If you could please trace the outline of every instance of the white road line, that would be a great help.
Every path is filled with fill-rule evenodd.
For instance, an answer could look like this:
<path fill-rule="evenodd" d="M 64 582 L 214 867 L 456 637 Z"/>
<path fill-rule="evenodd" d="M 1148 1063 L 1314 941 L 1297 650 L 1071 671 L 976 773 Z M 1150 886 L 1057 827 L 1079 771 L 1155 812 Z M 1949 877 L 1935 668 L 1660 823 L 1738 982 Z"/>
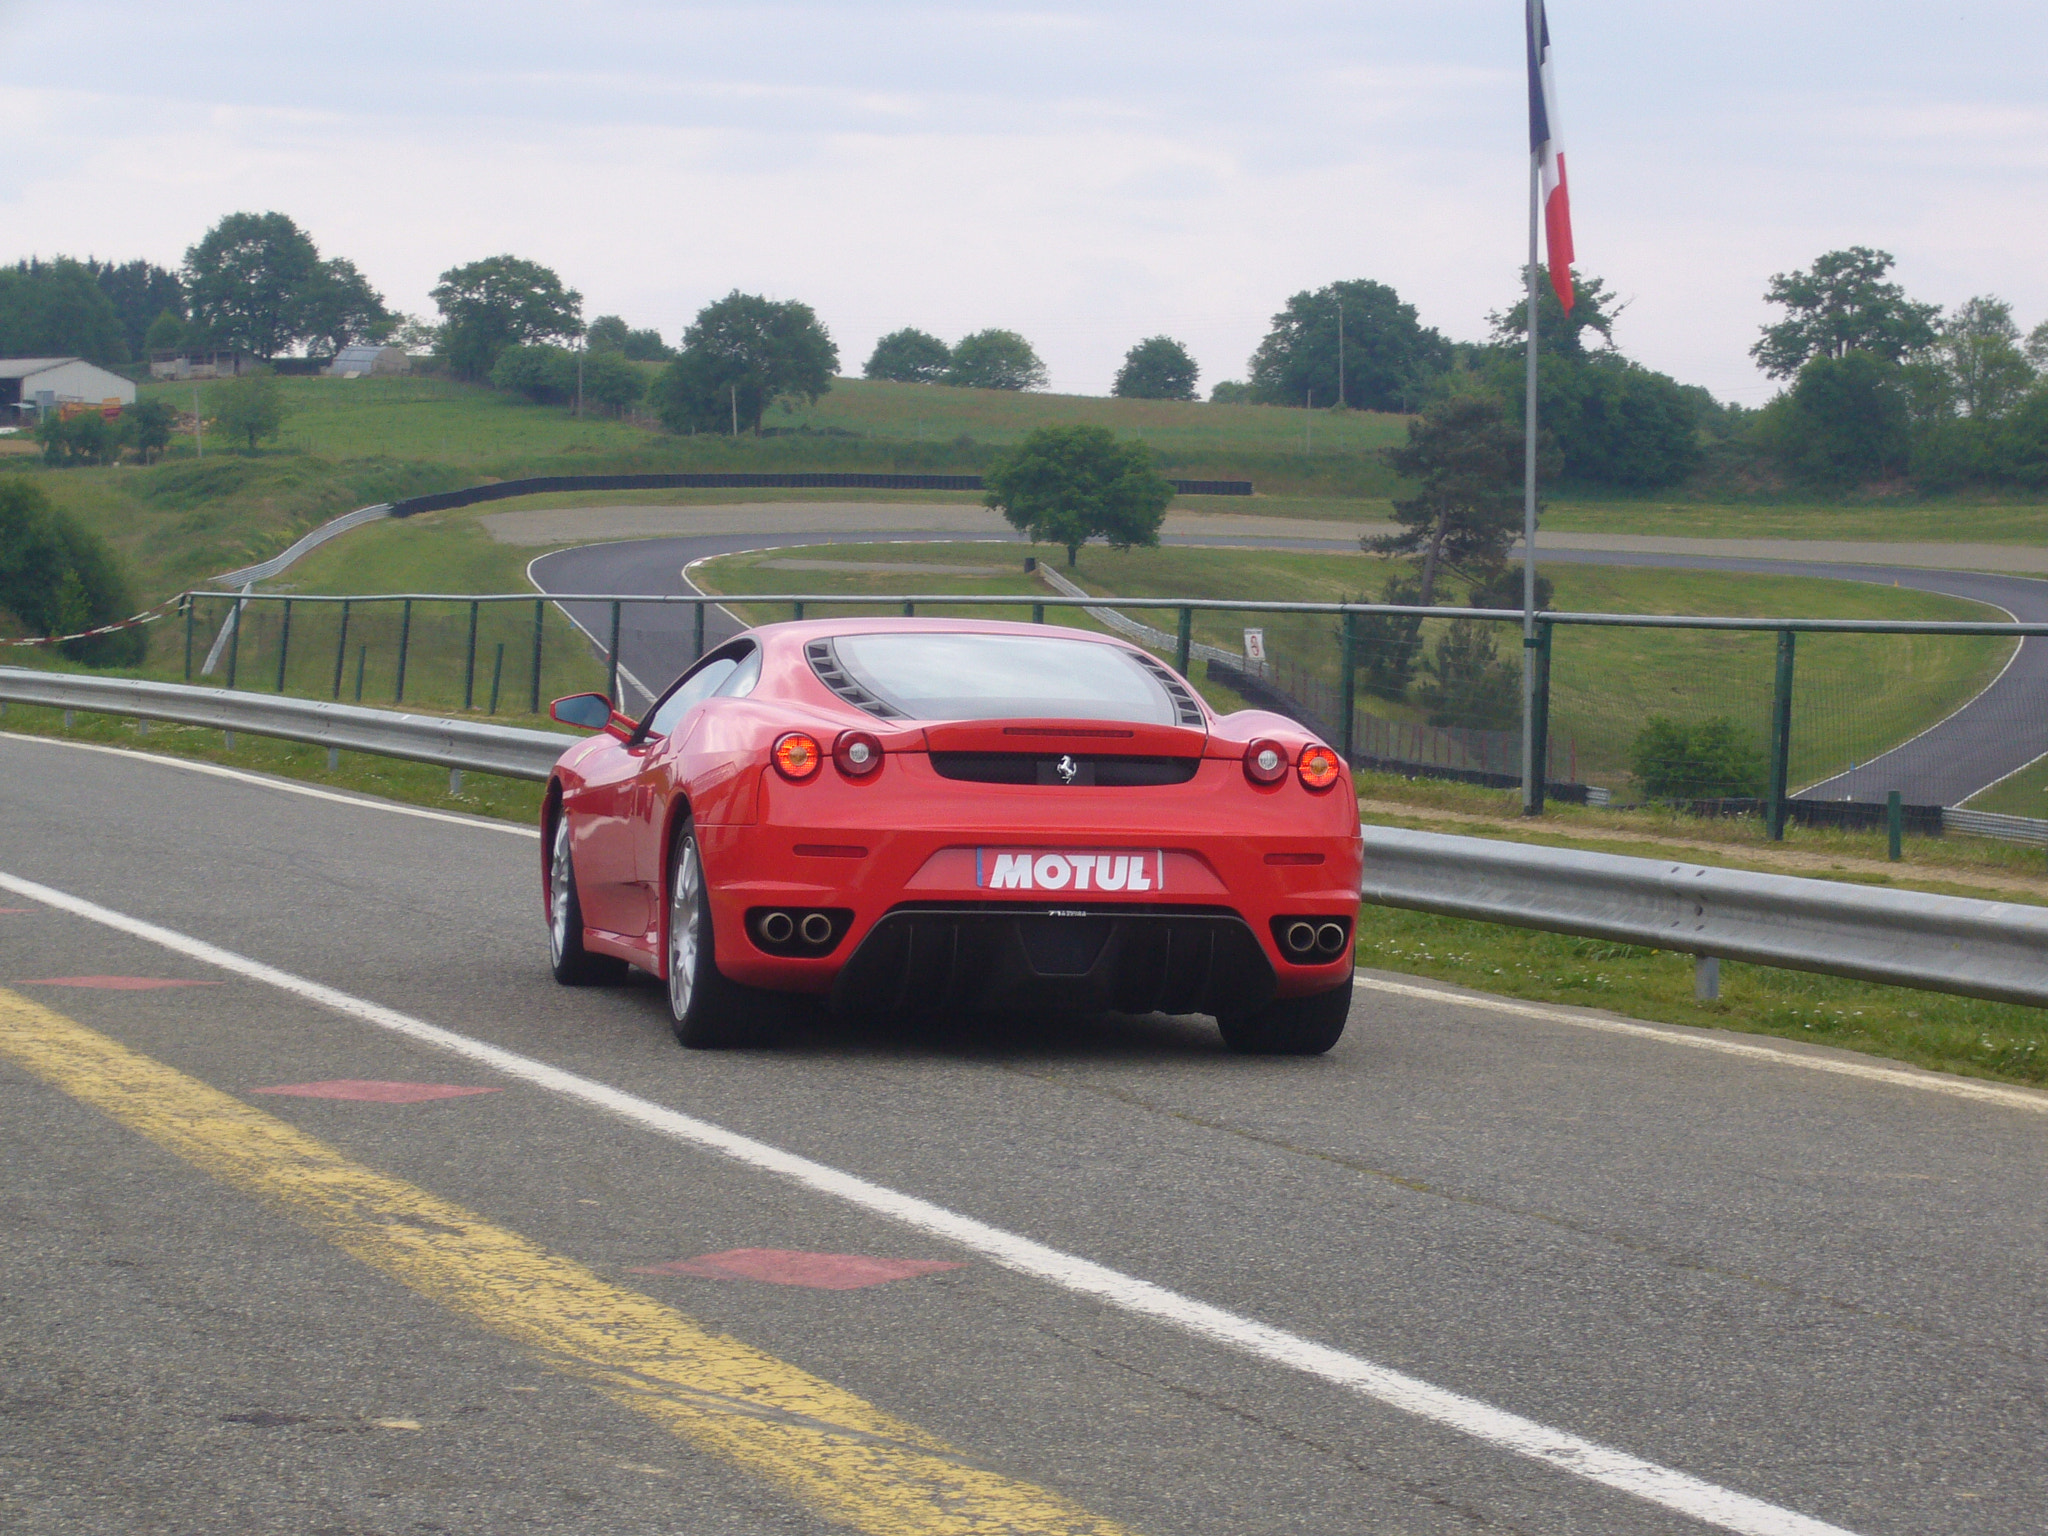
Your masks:
<path fill-rule="evenodd" d="M 2048 1113 L 2048 1094 L 1945 1075 L 1905 1071 L 1894 1067 L 1815 1055 L 1759 1044 L 1752 1044 L 1543 1005 L 1387 980 L 1360 972 L 1354 977 L 1357 986 L 1392 995 L 1535 1019 L 1597 1031 L 1871 1081 L 2040 1113 Z"/>
<path fill-rule="evenodd" d="M 1850 1536 L 1844 1529 L 1526 1418 L 1337 1349 L 1195 1299 L 594 1081 L 26 879 L 0 872 L 0 889 L 153 943 L 191 959 L 268 985 L 346 1016 L 440 1049 L 685 1143 L 699 1147 L 980 1254 L 1002 1266 L 1269 1363 L 1282 1365 L 1527 1459 L 1744 1536 Z"/>
<path fill-rule="evenodd" d="M 190 772 L 238 781 L 272 790 L 399 815 L 538 839 L 538 827 L 449 813 L 350 795 L 227 768 L 219 765 L 135 749 L 22 733 L 0 731 L 0 739 L 40 744 L 101 753 L 173 767 Z"/>

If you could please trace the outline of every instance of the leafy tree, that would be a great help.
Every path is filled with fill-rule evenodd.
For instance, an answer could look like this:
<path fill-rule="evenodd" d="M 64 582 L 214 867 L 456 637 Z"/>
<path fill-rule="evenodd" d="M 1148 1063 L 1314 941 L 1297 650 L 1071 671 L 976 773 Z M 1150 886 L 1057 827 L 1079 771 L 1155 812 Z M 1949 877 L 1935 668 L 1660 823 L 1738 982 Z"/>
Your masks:
<path fill-rule="evenodd" d="M 629 329 L 622 316 L 615 315 L 603 315 L 590 322 L 585 333 L 585 343 L 589 353 L 623 352 Z"/>
<path fill-rule="evenodd" d="M 381 295 L 374 290 L 353 263 L 342 257 L 321 262 L 315 274 L 301 294 L 299 316 L 302 334 L 334 354 L 351 343 L 383 340 L 396 326 L 399 318 L 386 308 Z"/>
<path fill-rule="evenodd" d="M 1432 726 L 1504 730 L 1518 718 L 1520 707 L 1520 680 L 1517 668 L 1499 659 L 1497 646 L 1488 625 L 1484 621 L 1453 619 L 1425 664 L 1426 676 L 1417 689 L 1418 700 L 1428 712 L 1428 722 Z"/>
<path fill-rule="evenodd" d="M 268 359 L 285 353 L 306 336 L 306 297 L 321 280 L 321 260 L 313 241 L 287 215 L 245 213 L 228 214 L 184 254 L 184 277 L 194 319 L 205 327 L 216 344 Z"/>
<path fill-rule="evenodd" d="M 1588 345 L 1588 332 L 1599 338 L 1601 350 L 1613 348 L 1612 326 L 1625 304 L 1619 301 L 1601 278 L 1582 275 L 1574 268 L 1571 273 L 1575 301 L 1571 312 L 1564 311 L 1548 278 L 1547 267 L 1537 265 L 1539 348 L 1547 361 L 1556 357 L 1583 358 L 1595 349 Z M 1489 315 L 1494 346 L 1518 350 L 1524 345 L 1527 332 L 1526 273 L 1523 298 Z"/>
<path fill-rule="evenodd" d="M 186 308 L 183 286 L 176 273 L 141 259 L 116 265 L 89 260 L 86 264 L 110 302 L 122 326 L 130 358 L 139 359 L 147 356 L 147 333 L 155 318 L 168 311 L 182 319 Z"/>
<path fill-rule="evenodd" d="M 989 329 L 964 336 L 953 348 L 944 383 L 955 386 L 1021 391 L 1043 389 L 1048 381 L 1045 366 L 1025 338 L 1013 331 Z"/>
<path fill-rule="evenodd" d="M 2038 372 L 2048 372 L 2048 320 L 2044 320 L 2029 333 L 2024 348 L 2025 357 Z"/>
<path fill-rule="evenodd" d="M 1937 348 L 1953 388 L 1955 401 L 1965 415 L 1976 418 L 1995 418 L 2005 414 L 2034 381 L 2034 371 L 2021 347 L 2019 331 L 2012 319 L 2010 304 L 1989 295 L 1970 299 L 1939 324 Z"/>
<path fill-rule="evenodd" d="M 121 452 L 121 431 L 95 408 L 67 415 L 59 413 L 48 414 L 37 424 L 36 435 L 42 447 L 45 464 L 55 467 L 75 465 L 102 465 L 116 462 Z"/>
<path fill-rule="evenodd" d="M 52 261 L 28 260 L 0 270 L 0 356 L 79 356 L 103 365 L 127 361 L 129 352 L 120 320 L 91 270 L 83 264 L 61 256 Z"/>
<path fill-rule="evenodd" d="M 1908 301 L 1899 285 L 1882 281 L 1895 262 L 1889 253 L 1859 246 L 1824 254 L 1807 270 L 1773 275 L 1765 299 L 1788 310 L 1787 319 L 1765 328 L 1750 353 L 1771 378 L 1792 378 L 1814 357 L 1840 360 L 1857 351 L 1894 365 L 1933 343 L 1938 306 Z"/>
<path fill-rule="evenodd" d="M 952 361 L 953 353 L 940 338 L 915 328 L 903 328 L 884 336 L 878 340 L 862 372 L 867 379 L 911 383 L 942 383 Z"/>
<path fill-rule="evenodd" d="M 758 435 L 767 406 L 779 399 L 814 401 L 828 390 L 839 360 L 836 346 L 810 306 L 794 301 L 776 301 L 735 291 L 702 309 L 685 332 L 680 356 L 656 380 L 648 393 L 656 414 L 672 432 L 725 430 L 736 420 Z"/>
<path fill-rule="evenodd" d="M 1114 380 L 1111 394 L 1122 397 L 1152 399 L 1193 400 L 1198 398 L 1195 386 L 1200 369 L 1184 346 L 1171 338 L 1162 335 L 1145 339 L 1130 349 Z"/>
<path fill-rule="evenodd" d="M 625 359 L 636 362 L 666 362 L 674 359 L 678 353 L 662 340 L 659 330 L 654 328 L 628 330 L 622 350 Z"/>
<path fill-rule="evenodd" d="M 402 314 L 396 317 L 396 324 L 386 340 L 390 344 L 401 348 L 411 355 L 422 356 L 438 354 L 441 343 L 441 328 L 410 314 Z"/>
<path fill-rule="evenodd" d="M 592 321 L 586 334 L 586 345 L 590 354 L 613 353 L 632 361 L 670 361 L 676 355 L 663 342 L 657 329 L 631 330 L 621 316 L 607 314 Z"/>
<path fill-rule="evenodd" d="M 19 476 L 0 477 L 0 607 L 10 611 L 29 633 L 51 637 L 125 619 L 133 612 L 133 598 L 114 556 L 105 544 L 51 504 L 40 487 Z M 137 629 L 66 643 L 61 649 L 69 658 L 97 666 L 132 665 L 141 662 L 147 646 L 143 631 Z"/>
<path fill-rule="evenodd" d="M 153 457 L 160 457 L 170 444 L 177 414 L 170 401 L 159 395 L 147 395 L 123 412 L 122 423 L 127 442 L 136 449 L 143 464 L 149 464 Z"/>
<path fill-rule="evenodd" d="M 1353 280 L 1295 294 L 1277 315 L 1249 364 L 1251 388 L 1259 401 L 1282 405 L 1339 404 L 1339 352 L 1343 353 L 1343 402 L 1356 408 L 1405 412 L 1450 365 L 1451 345 L 1436 331 L 1420 326 L 1414 307 L 1401 301 L 1393 288 L 1370 280 Z"/>
<path fill-rule="evenodd" d="M 1996 461 L 2002 477 L 2034 489 L 2048 488 L 2048 382 L 2033 389 L 1998 426 Z"/>
<path fill-rule="evenodd" d="M 1866 481 L 1905 470 L 1910 446 L 1908 402 L 1898 367 L 1860 350 L 1838 358 L 1817 355 L 1803 366 L 1792 389 L 1765 408 L 1758 429 L 1761 440 L 1795 473 L 1812 480 L 1837 483 Z"/>
<path fill-rule="evenodd" d="M 444 271 L 431 294 L 444 319 L 440 335 L 440 351 L 458 377 L 475 380 L 487 378 L 498 356 L 508 346 L 567 341 L 582 335 L 581 294 L 564 287 L 558 275 L 544 265 L 502 254 Z"/>
<path fill-rule="evenodd" d="M 621 415 L 641 400 L 647 389 L 646 375 L 638 364 L 627 356 L 617 352 L 590 352 L 584 357 L 582 394 L 585 403 L 613 415 Z"/>
<path fill-rule="evenodd" d="M 144 359 L 158 352 L 174 352 L 183 349 L 187 343 L 188 324 L 180 315 L 166 308 L 149 326 L 144 336 L 140 354 Z"/>
<path fill-rule="evenodd" d="M 1421 616 L 1370 614 L 1355 619 L 1356 657 L 1364 689 L 1389 701 L 1404 698 L 1421 653 Z M 1380 601 L 1388 606 L 1413 607 L 1422 605 L 1421 587 L 1409 575 L 1396 573 L 1384 583 Z"/>
<path fill-rule="evenodd" d="M 1040 542 L 1065 546 L 1069 567 L 1075 565 L 1079 546 L 1098 536 L 1118 549 L 1156 545 L 1167 506 L 1174 495 L 1172 485 L 1155 471 L 1151 451 L 1139 439 L 1119 440 L 1106 428 L 1089 424 L 1038 427 L 993 463 L 984 476 L 985 504 L 1002 512 L 1009 524 Z"/>
<path fill-rule="evenodd" d="M 561 347 L 549 345 L 513 345 L 501 350 L 492 368 L 489 381 L 496 389 L 522 394 L 537 404 L 562 404 L 573 400 L 576 386 L 576 355 Z"/>
<path fill-rule="evenodd" d="M 210 403 L 220 428 L 231 436 L 246 437 L 248 453 L 255 453 L 260 438 L 269 438 L 277 435 L 289 413 L 289 408 L 275 377 L 266 373 L 246 373 L 221 385 L 213 392 Z"/>
<path fill-rule="evenodd" d="M 1674 484 L 1689 476 L 1702 460 L 1698 405 L 1675 380 L 1633 363 L 1616 352 L 1599 352 L 1580 358 L 1551 358 L 1539 374 L 1539 420 L 1558 456 L 1557 475 L 1568 482 L 1647 490 Z M 1505 368 L 1505 392 L 1511 416 L 1520 416 L 1527 379 L 1518 363 Z"/>
<path fill-rule="evenodd" d="M 1642 793 L 1653 799 L 1679 800 L 1759 797 L 1765 787 L 1766 769 L 1762 753 L 1727 717 L 1717 717 L 1689 725 L 1661 715 L 1649 718 L 1630 747 L 1630 770 Z"/>
<path fill-rule="evenodd" d="M 1416 602 L 1431 606 L 1443 566 L 1447 563 L 1471 573 L 1485 574 L 1501 567 L 1521 529 L 1524 456 L 1522 432 L 1504 418 L 1500 400 L 1489 395 L 1465 394 L 1449 397 L 1409 423 L 1406 443 L 1381 451 L 1381 460 L 1416 487 L 1416 494 L 1393 501 L 1398 534 L 1361 539 L 1363 548 L 1385 554 L 1421 554 L 1423 561 Z"/>
<path fill-rule="evenodd" d="M 1234 380 L 1225 380 L 1217 383 L 1210 391 L 1209 402 L 1213 404 L 1248 404 L 1254 401 L 1253 391 L 1246 382 Z"/>

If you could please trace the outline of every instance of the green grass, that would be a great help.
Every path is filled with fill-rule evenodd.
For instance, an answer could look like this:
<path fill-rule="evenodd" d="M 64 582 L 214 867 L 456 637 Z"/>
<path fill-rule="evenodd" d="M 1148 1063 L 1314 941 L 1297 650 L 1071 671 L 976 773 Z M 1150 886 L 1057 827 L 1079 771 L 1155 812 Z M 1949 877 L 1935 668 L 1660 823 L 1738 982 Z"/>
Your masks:
<path fill-rule="evenodd" d="M 2005 502 L 1961 497 L 1915 499 L 1897 504 L 1830 504 L 1790 501 L 1733 504 L 1683 501 L 1657 496 L 1634 499 L 1584 499 L 1565 496 L 1546 500 L 1542 526 L 1545 531 L 1699 538 L 1748 538 L 2038 545 L 2048 541 L 2048 501 Z"/>
<path fill-rule="evenodd" d="M 1970 809 L 2048 820 L 2048 756 L 2044 756 L 1981 792 L 1967 803 Z"/>

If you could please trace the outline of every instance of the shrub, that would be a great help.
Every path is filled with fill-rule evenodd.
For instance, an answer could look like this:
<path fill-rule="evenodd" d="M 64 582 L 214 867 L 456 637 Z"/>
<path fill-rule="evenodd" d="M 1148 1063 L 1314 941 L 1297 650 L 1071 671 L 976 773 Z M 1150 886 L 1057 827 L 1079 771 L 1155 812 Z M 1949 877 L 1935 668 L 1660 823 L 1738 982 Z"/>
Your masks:
<path fill-rule="evenodd" d="M 115 423 L 108 421 L 97 408 L 74 413 L 68 417 L 47 413 L 36 429 L 36 437 L 42 448 L 45 463 L 53 467 L 106 464 L 118 459 L 121 449 L 121 430 Z"/>
<path fill-rule="evenodd" d="M 34 635 L 62 635 L 128 617 L 134 608 L 130 590 L 107 546 L 49 503 L 41 488 L 19 477 L 0 478 L 0 602 Z M 61 650 L 70 658 L 98 666 L 139 664 L 147 648 L 144 632 L 136 629 L 66 643 Z"/>
<path fill-rule="evenodd" d="M 1454 619 L 1425 664 L 1427 675 L 1417 689 L 1418 699 L 1428 711 L 1428 723 L 1433 726 L 1503 730 L 1515 724 L 1520 712 L 1520 678 L 1517 668 L 1499 660 L 1496 643 L 1485 622 Z"/>
<path fill-rule="evenodd" d="M 560 347 L 549 345 L 512 345 L 500 352 L 490 371 L 490 382 L 496 389 L 521 394 L 538 404 L 559 404 L 573 400 L 576 380 L 575 355 Z"/>
<path fill-rule="evenodd" d="M 1651 716 L 1630 747 L 1630 772 L 1643 794 L 1653 799 L 1756 798 L 1764 792 L 1767 771 L 1763 756 L 1730 719 L 1721 716 L 1687 725 L 1663 716 Z"/>

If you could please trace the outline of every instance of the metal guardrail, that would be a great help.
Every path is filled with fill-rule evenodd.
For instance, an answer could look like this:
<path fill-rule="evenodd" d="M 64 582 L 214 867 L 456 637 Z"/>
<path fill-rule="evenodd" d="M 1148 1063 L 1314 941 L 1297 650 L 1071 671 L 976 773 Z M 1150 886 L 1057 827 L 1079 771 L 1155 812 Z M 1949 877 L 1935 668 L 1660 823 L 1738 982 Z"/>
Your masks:
<path fill-rule="evenodd" d="M 393 516 L 393 506 L 389 503 L 378 503 L 344 514 L 314 528 L 277 555 L 267 560 L 220 574 L 212 579 L 216 584 L 232 588 L 246 588 L 253 583 L 274 577 L 313 549 L 342 533 L 369 522 Z"/>
<path fill-rule="evenodd" d="M 2035 907 L 1381 827 L 1366 827 L 1364 900 L 1372 903 L 1628 943 L 1667 950 L 2034 1006 L 2048 1006 L 2048 907 Z M 575 736 L 316 701 L 147 681 L 0 668 L 0 700 L 178 722 L 541 782 Z"/>
<path fill-rule="evenodd" d="M 1948 807 L 1940 812 L 1942 829 L 1996 840 L 2048 847 L 2048 819 L 2042 819 Z"/>

